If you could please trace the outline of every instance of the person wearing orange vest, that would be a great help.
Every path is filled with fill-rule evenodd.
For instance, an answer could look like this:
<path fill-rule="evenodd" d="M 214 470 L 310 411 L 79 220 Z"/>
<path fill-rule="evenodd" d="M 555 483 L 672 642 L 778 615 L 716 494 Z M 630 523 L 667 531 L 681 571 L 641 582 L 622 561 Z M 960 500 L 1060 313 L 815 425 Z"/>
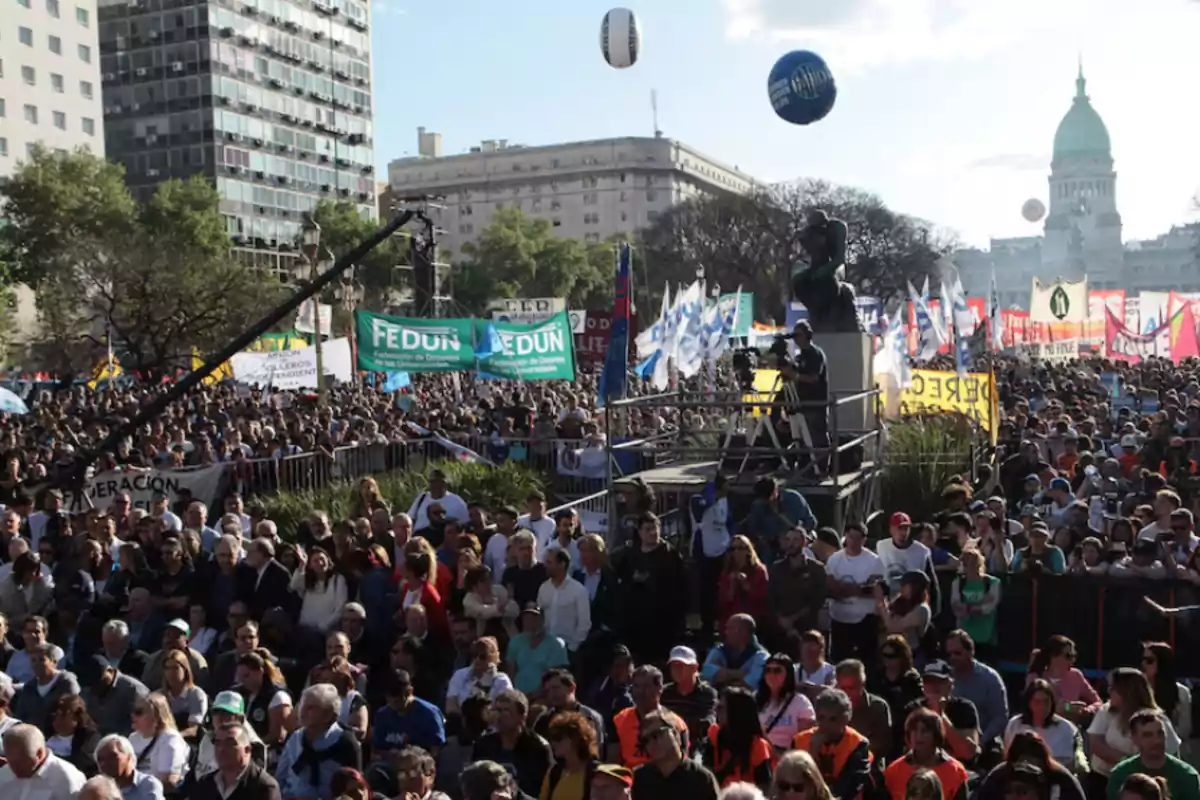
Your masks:
<path fill-rule="evenodd" d="M 834 798 L 838 800 L 860 800 L 871 781 L 871 769 L 874 759 L 867 738 L 849 726 L 853 706 L 847 694 L 839 689 L 826 689 L 815 699 L 816 727 L 799 733 L 793 739 L 793 749 L 807 751 L 817 764 Z"/>
<path fill-rule="evenodd" d="M 909 781 L 913 774 L 923 769 L 931 771 L 940 779 L 944 800 L 966 800 L 969 775 L 964 765 L 944 750 L 945 738 L 942 720 L 938 714 L 922 707 L 911 712 L 905 722 L 904 730 L 908 751 L 900 758 L 890 764 L 884 772 L 884 782 L 892 800 L 905 800 Z"/>
<path fill-rule="evenodd" d="M 664 684 L 663 673 L 653 666 L 642 665 L 635 670 L 632 677 L 632 696 L 635 706 L 621 710 L 612 720 L 616 732 L 622 764 L 631 769 L 648 762 L 650 758 L 642 744 L 642 720 L 648 715 L 661 709 L 660 702 Z M 687 724 L 675 714 L 669 714 L 669 721 L 681 727 L 681 741 L 685 755 L 690 751 Z"/>
<path fill-rule="evenodd" d="M 755 697 L 749 690 L 742 687 L 730 687 L 723 693 L 718 709 L 718 722 L 710 727 L 707 738 L 708 742 L 704 763 L 715 775 L 719 785 L 723 788 L 735 783 L 743 782 L 765 787 L 772 785 L 774 749 L 762 733 Z"/>

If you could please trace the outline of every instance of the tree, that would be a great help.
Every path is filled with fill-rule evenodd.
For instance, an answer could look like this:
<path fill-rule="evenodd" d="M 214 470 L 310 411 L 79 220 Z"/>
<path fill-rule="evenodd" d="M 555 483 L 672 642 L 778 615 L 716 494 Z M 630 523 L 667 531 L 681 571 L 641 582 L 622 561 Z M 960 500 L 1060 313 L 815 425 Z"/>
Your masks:
<path fill-rule="evenodd" d="M 354 278 L 363 288 L 363 299 L 360 306 L 368 310 L 383 311 L 393 304 L 395 294 L 411 283 L 411 271 L 397 269 L 397 265 L 410 264 L 407 239 L 401 234 L 375 248 L 362 262 L 354 266 Z M 321 246 L 329 248 L 335 258 L 354 248 L 376 230 L 378 224 L 361 215 L 357 206 L 349 203 L 322 201 L 313 212 L 313 218 L 321 227 Z M 334 302 L 333 288 L 322 299 L 326 302 Z"/>
<path fill-rule="evenodd" d="M 934 231 L 929 223 L 890 210 L 878 197 L 854 188 L 838 187 L 822 181 L 804 181 L 776 186 L 752 195 L 709 195 L 691 199 L 670 209 L 640 234 L 643 263 L 654 276 L 649 287 L 651 297 L 639 294 L 639 301 L 656 309 L 663 281 L 686 284 L 695 280 L 697 267 L 702 267 L 710 286 L 717 283 L 724 292 L 738 288 L 756 293 L 758 314 L 783 320 L 790 291 L 791 266 L 805 257 L 799 242 L 810 212 L 821 208 L 848 224 L 847 280 L 862 294 L 879 297 L 885 302 L 904 293 L 907 279 L 919 285 L 925 275 L 937 275 L 937 261 L 953 248 L 953 240 Z"/>
<path fill-rule="evenodd" d="M 471 313 L 482 314 L 492 299 L 523 297 L 563 297 L 571 308 L 585 308 L 589 302 L 597 302 L 611 295 L 613 275 L 613 253 L 611 244 L 595 243 L 587 245 L 577 240 L 555 236 L 550 222 L 526 216 L 519 208 L 510 207 L 497 212 L 476 241 L 463 246 L 464 259 L 455 278 L 455 300 Z"/>
<path fill-rule="evenodd" d="M 15 275 L 37 289 L 41 335 L 30 349 L 44 359 L 42 366 L 64 375 L 86 373 L 111 345 L 125 369 L 152 375 L 190 366 L 193 349 L 207 353 L 225 344 L 265 307 L 277 302 L 283 289 L 276 280 L 234 259 L 215 189 L 201 178 L 163 182 L 149 201 L 139 207 L 121 181 L 121 169 L 82 150 L 60 156 L 39 148 L 19 167 L 0 195 L 11 218 L 0 234 L 3 258 L 16 266 Z M 72 185 L 73 181 L 91 181 L 91 186 Z"/>

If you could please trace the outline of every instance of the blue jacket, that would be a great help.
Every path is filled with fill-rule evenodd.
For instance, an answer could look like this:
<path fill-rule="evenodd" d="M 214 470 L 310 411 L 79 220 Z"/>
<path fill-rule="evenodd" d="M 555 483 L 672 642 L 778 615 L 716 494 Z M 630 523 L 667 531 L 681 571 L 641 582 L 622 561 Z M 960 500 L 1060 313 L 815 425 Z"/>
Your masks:
<path fill-rule="evenodd" d="M 744 652 L 732 653 L 727 645 L 719 644 L 710 649 L 701 670 L 701 676 L 707 681 L 712 683 L 720 669 L 735 668 L 744 671 L 746 685 L 753 691 L 757 691 L 769 653 L 754 636 Z"/>

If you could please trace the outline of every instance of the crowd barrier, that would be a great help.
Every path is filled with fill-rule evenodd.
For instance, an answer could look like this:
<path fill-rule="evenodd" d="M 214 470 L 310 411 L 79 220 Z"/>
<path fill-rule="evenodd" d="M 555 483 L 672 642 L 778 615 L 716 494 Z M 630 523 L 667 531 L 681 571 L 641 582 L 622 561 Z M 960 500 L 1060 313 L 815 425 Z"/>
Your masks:
<path fill-rule="evenodd" d="M 1186 581 L 1129 579 L 1068 574 L 1036 577 L 1004 576 L 997 621 L 997 659 L 1006 667 L 1023 669 L 1033 651 L 1054 634 L 1069 636 L 1077 644 L 1076 666 L 1091 678 L 1103 678 L 1109 670 L 1119 666 L 1139 666 L 1143 641 L 1169 642 L 1175 652 L 1180 675 L 1200 679 L 1200 613 L 1189 618 L 1164 618 L 1143 601 L 1146 596 L 1167 608 L 1200 604 L 1200 586 Z M 942 575 L 943 614 L 950 607 L 952 575 Z"/>

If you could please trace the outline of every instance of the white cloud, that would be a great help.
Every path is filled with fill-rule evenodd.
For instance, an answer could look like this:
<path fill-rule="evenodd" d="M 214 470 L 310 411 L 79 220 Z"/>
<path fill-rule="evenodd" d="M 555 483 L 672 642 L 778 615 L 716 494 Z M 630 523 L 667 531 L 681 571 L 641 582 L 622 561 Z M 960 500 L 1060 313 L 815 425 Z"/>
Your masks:
<path fill-rule="evenodd" d="M 726 35 L 733 40 L 763 40 L 817 48 L 842 71 L 913 61 L 977 58 L 1014 44 L 1033 32 L 1059 27 L 1077 19 L 1087 0 L 1005 0 L 999 3 L 982 0 L 838 0 L 834 2 L 810 0 L 722 0 L 726 15 Z"/>

